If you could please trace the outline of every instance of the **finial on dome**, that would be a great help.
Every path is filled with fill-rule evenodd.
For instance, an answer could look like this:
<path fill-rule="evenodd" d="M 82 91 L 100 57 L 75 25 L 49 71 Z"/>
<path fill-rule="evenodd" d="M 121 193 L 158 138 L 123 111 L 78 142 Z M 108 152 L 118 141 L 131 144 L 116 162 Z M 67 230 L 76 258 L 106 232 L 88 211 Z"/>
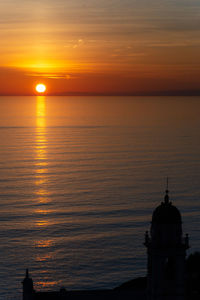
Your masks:
<path fill-rule="evenodd" d="M 167 181 L 166 190 L 166 194 L 164 200 L 165 200 L 165 204 L 169 204 L 169 197 L 168 192 L 169 194 L 168 185 L 168 181 L 169 181 L 167 176 Z"/>

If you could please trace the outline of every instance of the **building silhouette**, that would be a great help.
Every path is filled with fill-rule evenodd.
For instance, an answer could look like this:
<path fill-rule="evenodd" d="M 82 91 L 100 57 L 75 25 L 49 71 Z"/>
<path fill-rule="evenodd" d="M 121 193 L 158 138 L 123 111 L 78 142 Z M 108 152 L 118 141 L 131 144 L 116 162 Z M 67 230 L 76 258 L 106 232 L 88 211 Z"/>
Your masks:
<path fill-rule="evenodd" d="M 34 299 L 34 295 L 33 282 L 31 278 L 29 276 L 29 272 L 27 268 L 26 270 L 26 275 L 23 281 L 22 280 L 23 290 L 23 300 L 32 300 Z"/>
<path fill-rule="evenodd" d="M 152 300 L 183 300 L 185 293 L 185 265 L 186 251 L 189 247 L 188 234 L 183 239 L 182 232 L 182 224 L 181 215 L 178 209 L 169 201 L 168 190 L 166 190 L 166 194 L 163 202 L 153 211 L 150 233 L 150 237 L 147 231 L 145 237 L 145 245 L 147 248 L 147 299 Z"/>
<path fill-rule="evenodd" d="M 185 269 L 186 251 L 189 247 L 188 234 L 183 239 L 182 230 L 182 221 L 180 212 L 169 200 L 168 190 L 167 188 L 164 200 L 153 212 L 150 233 L 146 232 L 144 245 L 147 247 L 147 278 L 139 278 L 123 284 L 119 287 L 112 290 L 78 291 L 66 291 L 64 288 L 57 292 L 36 292 L 33 287 L 33 281 L 29 276 L 28 269 L 26 272 L 26 276 L 22 283 L 23 283 L 23 300 L 37 300 L 72 299 L 76 300 L 81 299 L 100 299 L 104 300 L 108 299 L 123 300 L 185 300 Z"/>

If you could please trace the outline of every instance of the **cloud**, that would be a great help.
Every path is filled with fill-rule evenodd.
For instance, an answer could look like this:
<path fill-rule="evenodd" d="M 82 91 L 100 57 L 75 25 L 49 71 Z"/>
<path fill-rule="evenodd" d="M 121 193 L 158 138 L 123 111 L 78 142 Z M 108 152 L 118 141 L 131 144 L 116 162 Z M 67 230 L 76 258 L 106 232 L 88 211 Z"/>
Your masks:
<path fill-rule="evenodd" d="M 65 72 L 53 73 L 47 73 L 37 72 L 31 73 L 30 72 L 26 73 L 27 76 L 32 77 L 46 78 L 51 79 L 65 79 L 67 80 L 74 79 L 78 78 L 78 76 L 73 74 L 66 74 Z"/>

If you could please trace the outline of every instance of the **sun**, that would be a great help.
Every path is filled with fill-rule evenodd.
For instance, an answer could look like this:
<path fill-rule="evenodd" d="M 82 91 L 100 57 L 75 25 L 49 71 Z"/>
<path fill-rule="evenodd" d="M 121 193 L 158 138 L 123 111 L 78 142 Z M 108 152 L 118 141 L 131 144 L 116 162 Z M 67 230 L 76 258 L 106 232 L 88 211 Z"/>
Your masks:
<path fill-rule="evenodd" d="M 44 93 L 46 90 L 46 85 L 45 85 L 41 83 L 39 84 L 37 84 L 35 88 L 38 93 Z"/>

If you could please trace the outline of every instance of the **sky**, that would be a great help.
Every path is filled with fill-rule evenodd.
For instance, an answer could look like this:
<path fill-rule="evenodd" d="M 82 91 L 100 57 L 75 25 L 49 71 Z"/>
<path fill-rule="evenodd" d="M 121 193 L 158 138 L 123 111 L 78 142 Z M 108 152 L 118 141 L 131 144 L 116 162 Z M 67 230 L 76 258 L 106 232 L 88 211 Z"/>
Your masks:
<path fill-rule="evenodd" d="M 47 94 L 52 95 L 77 94 L 128 94 L 132 95 L 147 94 L 200 94 L 200 0 L 194 0 L 58 0 L 0 0 L 0 95 L 28 95 L 34 94 L 35 85 L 41 82 L 47 84 Z"/>

